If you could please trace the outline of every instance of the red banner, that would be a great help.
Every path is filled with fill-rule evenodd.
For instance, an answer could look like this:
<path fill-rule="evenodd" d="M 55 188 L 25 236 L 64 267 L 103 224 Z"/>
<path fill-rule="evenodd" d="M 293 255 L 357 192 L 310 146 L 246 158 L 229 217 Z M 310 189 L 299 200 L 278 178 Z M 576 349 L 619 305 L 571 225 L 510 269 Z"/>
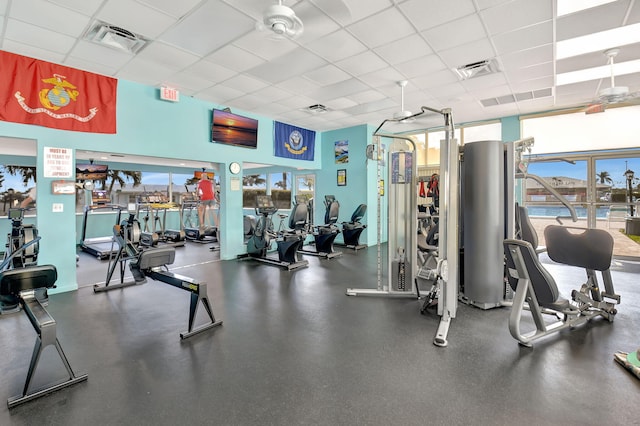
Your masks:
<path fill-rule="evenodd" d="M 116 133 L 116 110 L 117 80 L 112 78 L 3 51 L 0 51 L 0 72 L 4 83 L 0 89 L 0 120 L 42 126 L 64 130 L 99 133 Z"/>

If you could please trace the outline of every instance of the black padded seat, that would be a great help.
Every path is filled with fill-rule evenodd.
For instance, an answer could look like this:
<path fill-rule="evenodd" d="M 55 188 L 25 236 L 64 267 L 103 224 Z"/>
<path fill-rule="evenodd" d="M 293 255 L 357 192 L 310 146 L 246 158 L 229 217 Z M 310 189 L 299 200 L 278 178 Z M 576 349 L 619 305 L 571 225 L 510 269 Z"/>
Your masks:
<path fill-rule="evenodd" d="M 546 308 L 555 310 L 567 314 L 576 314 L 580 312 L 571 303 L 560 295 L 555 281 L 546 269 L 541 264 L 535 251 L 532 246 L 528 241 L 508 239 L 504 241 L 504 249 L 508 271 L 511 278 L 510 283 L 515 292 L 518 279 L 529 279 L 539 305 Z M 516 251 L 519 253 L 524 263 L 525 268 L 523 269 L 517 264 L 515 259 Z"/>

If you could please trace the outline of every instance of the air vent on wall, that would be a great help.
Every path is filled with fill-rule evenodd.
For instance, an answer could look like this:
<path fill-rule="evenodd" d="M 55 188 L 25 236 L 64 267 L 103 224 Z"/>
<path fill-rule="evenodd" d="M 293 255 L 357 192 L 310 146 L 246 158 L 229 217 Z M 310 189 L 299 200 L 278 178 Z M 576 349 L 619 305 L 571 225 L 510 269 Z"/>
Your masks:
<path fill-rule="evenodd" d="M 85 33 L 83 39 L 112 48 L 129 53 L 134 54 L 138 53 L 145 45 L 148 41 L 143 37 L 125 29 L 100 21 L 95 21 Z"/>
<path fill-rule="evenodd" d="M 539 89 L 534 91 L 530 91 L 490 98 L 480 100 L 481 104 L 485 107 L 487 107 L 507 104 L 509 103 L 518 102 L 542 98 L 552 96 L 553 93 L 552 88 L 545 88 L 543 89 Z"/>
<path fill-rule="evenodd" d="M 495 59 L 489 59 L 461 66 L 453 69 L 453 70 L 458 76 L 461 80 L 465 80 L 490 74 L 500 71 Z"/>

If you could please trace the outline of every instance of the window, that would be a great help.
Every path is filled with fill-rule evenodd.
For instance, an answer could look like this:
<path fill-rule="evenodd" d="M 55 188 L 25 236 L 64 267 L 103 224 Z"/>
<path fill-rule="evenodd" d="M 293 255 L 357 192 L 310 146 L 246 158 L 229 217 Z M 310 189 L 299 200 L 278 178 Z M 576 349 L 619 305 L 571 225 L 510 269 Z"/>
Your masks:
<path fill-rule="evenodd" d="M 35 186 L 36 168 L 27 166 L 5 165 L 0 167 L 0 190 L 1 197 L 0 214 L 6 216 L 9 208 L 17 207 L 22 200 L 26 197 L 29 190 Z"/>
<path fill-rule="evenodd" d="M 292 205 L 291 189 L 293 185 L 292 177 L 290 172 L 273 172 L 267 173 L 244 174 L 243 178 L 243 207 L 253 209 L 256 205 L 256 196 L 267 194 L 271 195 L 275 206 L 279 209 L 290 209 Z"/>

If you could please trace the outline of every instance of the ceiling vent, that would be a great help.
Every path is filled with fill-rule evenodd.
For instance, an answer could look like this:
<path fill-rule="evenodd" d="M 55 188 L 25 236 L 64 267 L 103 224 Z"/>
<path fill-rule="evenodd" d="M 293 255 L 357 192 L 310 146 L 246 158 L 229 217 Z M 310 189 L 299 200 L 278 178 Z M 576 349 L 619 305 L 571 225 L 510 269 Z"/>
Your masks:
<path fill-rule="evenodd" d="M 325 105 L 319 104 L 315 104 L 308 107 L 306 109 L 312 113 L 324 113 L 328 111 L 327 107 Z"/>
<path fill-rule="evenodd" d="M 95 21 L 85 33 L 83 38 L 89 41 L 132 54 L 138 53 L 146 44 L 148 40 L 139 35 L 122 28 L 99 21 Z"/>
<path fill-rule="evenodd" d="M 481 104 L 486 107 L 501 105 L 517 102 L 543 98 L 552 96 L 553 94 L 552 88 L 546 88 L 533 91 L 524 92 L 506 95 L 498 97 L 489 98 L 480 100 Z"/>
<path fill-rule="evenodd" d="M 458 76 L 462 80 L 466 80 L 498 72 L 499 68 L 497 63 L 494 58 L 477 62 L 476 62 L 452 69 Z"/>

